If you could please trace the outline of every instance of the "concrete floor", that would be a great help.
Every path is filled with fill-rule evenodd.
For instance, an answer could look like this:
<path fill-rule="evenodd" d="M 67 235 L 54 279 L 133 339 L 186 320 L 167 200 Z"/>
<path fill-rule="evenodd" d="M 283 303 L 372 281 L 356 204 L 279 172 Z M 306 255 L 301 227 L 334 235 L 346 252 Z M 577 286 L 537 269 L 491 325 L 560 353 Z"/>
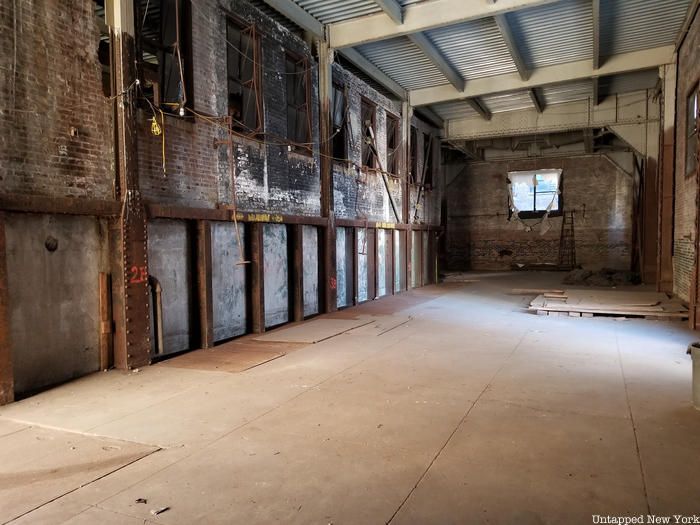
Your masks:
<path fill-rule="evenodd" d="M 401 523 L 592 523 L 591 515 L 700 514 L 700 414 L 690 405 L 691 363 L 684 349 L 696 336 L 678 322 L 542 317 L 522 311 L 530 298 L 505 294 L 512 287 L 559 286 L 561 275 L 552 273 L 474 274 L 480 282 L 420 289 L 337 314 L 408 313 L 415 319 L 380 336 L 343 334 L 240 373 L 156 365 L 133 373 L 111 372 L 96 374 L 0 409 L 0 523 L 142 524 Z"/>

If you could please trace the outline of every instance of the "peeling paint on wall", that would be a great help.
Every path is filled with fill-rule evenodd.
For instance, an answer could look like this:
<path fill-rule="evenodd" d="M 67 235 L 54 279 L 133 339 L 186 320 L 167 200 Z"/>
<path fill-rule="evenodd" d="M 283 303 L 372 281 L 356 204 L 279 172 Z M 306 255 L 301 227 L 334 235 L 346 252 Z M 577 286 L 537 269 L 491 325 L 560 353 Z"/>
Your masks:
<path fill-rule="evenodd" d="M 264 224 L 263 243 L 264 273 L 265 327 L 272 327 L 289 321 L 288 260 L 287 226 L 278 224 Z"/>
<path fill-rule="evenodd" d="M 246 330 L 246 266 L 242 264 L 243 254 L 238 242 L 235 225 L 231 223 L 213 222 L 212 227 L 212 283 L 213 305 L 214 340 L 216 342 L 232 338 L 244 334 Z M 244 227 L 241 223 L 239 227 L 241 243 L 245 244 L 245 234 Z"/>
<path fill-rule="evenodd" d="M 318 284 L 319 272 L 319 247 L 318 243 L 319 233 L 318 227 L 306 225 L 302 227 L 303 275 L 304 313 L 305 316 L 319 313 L 319 288 Z"/>

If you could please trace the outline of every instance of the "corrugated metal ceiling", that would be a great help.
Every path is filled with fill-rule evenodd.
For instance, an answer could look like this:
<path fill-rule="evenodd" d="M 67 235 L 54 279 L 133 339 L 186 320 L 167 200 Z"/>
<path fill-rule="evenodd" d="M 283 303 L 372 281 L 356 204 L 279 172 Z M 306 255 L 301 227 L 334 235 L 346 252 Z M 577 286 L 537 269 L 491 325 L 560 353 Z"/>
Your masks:
<path fill-rule="evenodd" d="M 588 99 L 592 97 L 593 93 L 593 82 L 589 79 L 586 80 L 561 84 L 557 84 L 545 86 L 536 89 L 536 93 L 545 106 L 556 104 Z"/>
<path fill-rule="evenodd" d="M 458 100 L 431 105 L 431 109 L 445 120 L 464 118 L 479 116 L 464 100 Z"/>
<path fill-rule="evenodd" d="M 380 12 L 381 8 L 372 0 L 294 0 L 295 3 L 304 9 L 324 24 L 337 22 Z M 425 0 L 398 0 L 402 6 L 418 3 Z"/>
<path fill-rule="evenodd" d="M 389 40 L 358 46 L 357 50 L 375 65 L 406 89 L 416 89 L 443 84 L 448 82 L 434 64 L 421 50 L 406 37 L 397 37 Z"/>
<path fill-rule="evenodd" d="M 560 0 L 551 4 L 510 12 L 505 16 L 519 50 L 528 68 L 532 69 L 592 58 L 593 46 L 592 0 Z M 600 52 L 602 56 L 646 49 L 673 43 L 684 18 L 691 0 L 601 0 Z M 496 25 L 492 18 L 483 18 L 426 31 L 426 35 L 452 66 L 467 80 L 517 72 L 515 65 Z M 355 49 L 407 90 L 446 85 L 447 80 L 429 58 L 406 37 L 397 37 L 359 46 Z M 293 0 L 323 23 L 331 23 L 381 12 L 374 0 Z M 591 79 L 536 88 L 537 95 L 545 106 L 590 98 L 593 91 Z M 601 96 L 638 89 L 652 88 L 656 80 L 656 70 L 600 79 L 599 90 Z M 514 93 L 491 95 L 480 98 L 482 102 L 493 113 L 534 107 L 526 90 Z M 444 119 L 472 116 L 477 114 L 462 100 L 431 106 Z M 399 0 L 403 7 L 426 0 Z"/>
<path fill-rule="evenodd" d="M 603 56 L 651 48 L 666 45 L 673 44 L 689 7 L 690 0 L 601 0 L 600 27 L 600 51 Z"/>
<path fill-rule="evenodd" d="M 509 13 L 506 17 L 523 58 L 529 68 L 541 67 L 592 58 L 592 5 L 590 0 L 563 0 L 551 4 Z"/>
<path fill-rule="evenodd" d="M 657 84 L 659 77 L 657 69 L 652 69 L 624 74 L 602 77 L 599 81 L 599 96 L 604 97 L 617 93 L 625 93 L 645 89 L 653 89 Z"/>
<path fill-rule="evenodd" d="M 518 91 L 514 92 L 494 94 L 480 97 L 480 100 L 485 107 L 493 113 L 498 113 L 508 111 L 513 111 L 534 108 L 533 104 L 528 91 Z"/>
<path fill-rule="evenodd" d="M 426 32 L 426 36 L 433 42 L 450 64 L 454 66 L 465 79 L 471 79 L 516 72 L 516 67 L 496 25 L 491 17 L 441 28 Z"/>

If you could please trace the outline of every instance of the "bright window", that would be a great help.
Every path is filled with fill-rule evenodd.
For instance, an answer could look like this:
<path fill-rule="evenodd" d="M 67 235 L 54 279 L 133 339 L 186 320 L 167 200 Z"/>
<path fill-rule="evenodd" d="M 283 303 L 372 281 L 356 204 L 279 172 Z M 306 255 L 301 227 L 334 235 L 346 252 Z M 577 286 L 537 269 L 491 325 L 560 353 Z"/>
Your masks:
<path fill-rule="evenodd" d="M 560 192 L 562 169 L 549 169 L 547 170 L 523 171 L 509 172 L 508 177 L 510 193 L 510 209 L 512 213 L 518 213 L 521 218 L 542 216 L 546 213 L 553 215 L 560 214 L 562 205 Z"/>

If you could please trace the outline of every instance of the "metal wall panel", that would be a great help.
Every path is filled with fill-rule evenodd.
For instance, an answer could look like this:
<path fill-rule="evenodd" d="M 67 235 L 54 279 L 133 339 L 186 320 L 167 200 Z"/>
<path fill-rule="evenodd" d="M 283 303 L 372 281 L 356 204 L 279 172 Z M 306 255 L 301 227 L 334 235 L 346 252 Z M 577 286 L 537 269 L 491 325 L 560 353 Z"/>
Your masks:
<path fill-rule="evenodd" d="M 264 282 L 265 326 L 269 327 L 278 325 L 289 321 L 289 294 L 288 259 L 287 226 L 282 224 L 265 224 L 263 240 Z"/>
<path fill-rule="evenodd" d="M 304 316 L 307 316 L 319 313 L 319 248 L 318 244 L 319 234 L 319 230 L 316 226 L 303 225 L 302 230 L 303 276 Z"/>
<path fill-rule="evenodd" d="M 211 226 L 212 244 L 212 284 L 214 341 L 216 342 L 232 338 L 244 334 L 246 330 L 246 266 L 242 262 L 244 256 L 239 245 L 234 223 L 225 222 L 213 222 Z M 245 244 L 245 233 L 243 224 L 239 224 L 241 243 Z"/>

